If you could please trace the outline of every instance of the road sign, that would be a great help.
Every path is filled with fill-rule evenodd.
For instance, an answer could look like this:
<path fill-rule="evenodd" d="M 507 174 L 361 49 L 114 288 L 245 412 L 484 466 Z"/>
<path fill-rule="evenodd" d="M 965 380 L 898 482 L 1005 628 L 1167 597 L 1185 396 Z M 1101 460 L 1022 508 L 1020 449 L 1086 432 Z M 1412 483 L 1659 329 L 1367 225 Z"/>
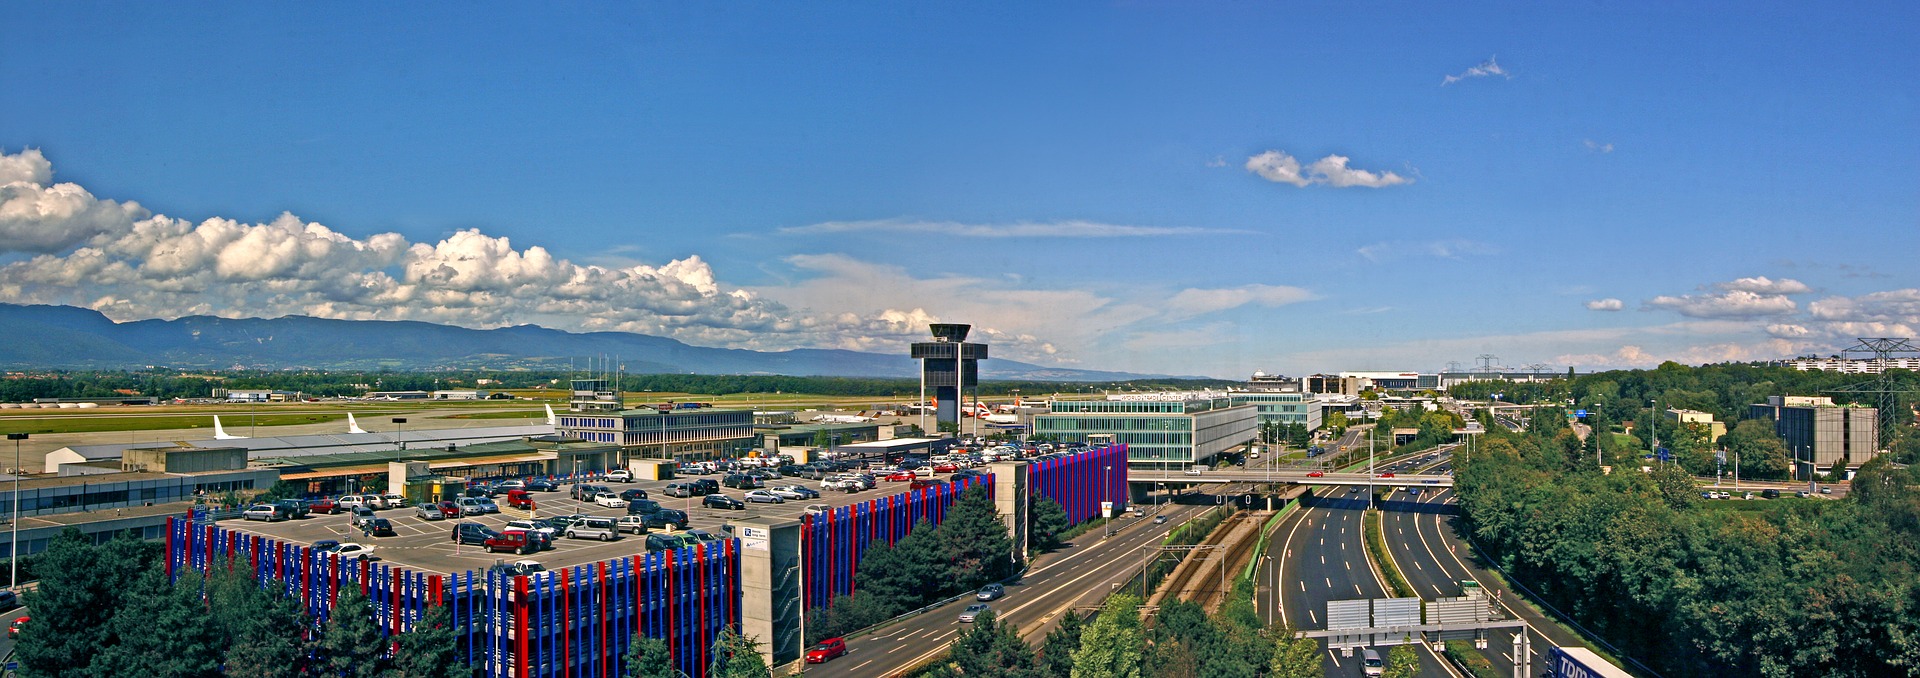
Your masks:
<path fill-rule="evenodd" d="M 1335 600 L 1327 602 L 1327 630 L 1360 629 L 1371 627 L 1370 614 L 1372 599 L 1360 599 L 1358 600 Z"/>
<path fill-rule="evenodd" d="M 1575 411 L 1576 418 L 1586 418 L 1588 415 L 1588 410 L 1580 409 Z"/>
<path fill-rule="evenodd" d="M 1664 447 L 1656 448 L 1656 455 L 1659 460 L 1664 462 L 1667 461 L 1672 461 L 1672 456 L 1670 450 Z"/>
<path fill-rule="evenodd" d="M 1422 623 L 1422 600 L 1416 597 L 1402 598 L 1372 599 L 1373 624 L 1378 627 L 1416 626 Z"/>

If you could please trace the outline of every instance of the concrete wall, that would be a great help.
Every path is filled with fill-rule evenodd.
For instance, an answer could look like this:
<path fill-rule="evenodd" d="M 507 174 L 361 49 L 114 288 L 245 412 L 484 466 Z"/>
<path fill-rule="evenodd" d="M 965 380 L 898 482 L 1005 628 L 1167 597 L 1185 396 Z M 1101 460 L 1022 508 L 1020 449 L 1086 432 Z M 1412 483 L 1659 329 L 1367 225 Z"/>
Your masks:
<path fill-rule="evenodd" d="M 740 559 L 741 577 L 741 631 L 744 636 L 757 639 L 769 666 L 779 666 L 799 659 L 804 648 L 801 569 L 800 564 L 800 525 L 798 521 L 774 517 L 753 516 L 730 521 L 741 541 Z"/>

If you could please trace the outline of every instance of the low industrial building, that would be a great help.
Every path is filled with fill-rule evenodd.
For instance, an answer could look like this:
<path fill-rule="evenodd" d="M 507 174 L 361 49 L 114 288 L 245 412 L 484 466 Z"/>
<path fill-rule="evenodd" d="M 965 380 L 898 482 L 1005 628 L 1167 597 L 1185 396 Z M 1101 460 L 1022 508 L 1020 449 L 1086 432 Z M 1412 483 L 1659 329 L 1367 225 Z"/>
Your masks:
<path fill-rule="evenodd" d="M 0 516 L 12 516 L 18 487 L 19 553 L 27 555 L 44 551 L 48 542 L 69 526 L 99 541 L 131 529 L 145 538 L 158 538 L 168 516 L 184 515 L 195 498 L 216 498 L 231 492 L 242 493 L 269 488 L 279 479 L 275 470 L 248 467 L 243 449 L 176 446 L 141 450 L 133 459 L 102 462 L 88 467 L 90 472 L 28 478 L 0 483 Z M 1 552 L 11 553 L 11 530 L 0 531 Z"/>
<path fill-rule="evenodd" d="M 1086 442 L 1089 436 L 1111 435 L 1113 441 L 1127 446 L 1130 467 L 1137 470 L 1173 470 L 1192 465 L 1213 463 L 1221 454 L 1258 438 L 1258 415 L 1254 405 L 1235 403 L 1229 394 L 1208 392 L 1179 392 L 1171 393 L 1112 395 L 1103 400 L 1053 400 L 1050 413 L 1033 417 L 1034 434 L 1068 442 Z"/>
<path fill-rule="evenodd" d="M 758 449 L 768 453 L 778 453 L 782 448 L 811 447 L 833 448 L 847 444 L 880 440 L 880 424 L 870 421 L 857 423 L 815 423 L 776 425 L 755 425 L 755 435 L 762 441 Z M 822 432 L 826 435 L 826 445 L 818 445 Z"/>
<path fill-rule="evenodd" d="M 335 454 L 407 448 L 440 448 L 551 435 L 556 431 L 551 423 L 530 425 L 439 429 L 423 428 L 386 432 L 315 434 L 177 442 L 144 442 L 77 445 L 58 448 L 47 455 L 44 469 L 46 473 L 67 474 L 66 467 L 120 461 L 130 450 L 170 448 L 183 445 L 200 448 L 231 447 L 245 449 L 249 461 L 319 454 Z M 85 469 L 77 468 L 74 472 L 85 473 Z"/>

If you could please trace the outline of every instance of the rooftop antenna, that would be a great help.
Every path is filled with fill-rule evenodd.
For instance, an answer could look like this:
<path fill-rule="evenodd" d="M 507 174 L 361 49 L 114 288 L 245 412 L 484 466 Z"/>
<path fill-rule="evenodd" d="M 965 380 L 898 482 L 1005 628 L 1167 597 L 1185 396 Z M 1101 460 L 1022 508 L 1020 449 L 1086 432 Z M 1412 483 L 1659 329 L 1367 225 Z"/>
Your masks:
<path fill-rule="evenodd" d="M 1888 445 L 1892 439 L 1898 420 L 1895 411 L 1899 402 L 1899 394 L 1914 392 L 1912 388 L 1903 388 L 1886 368 L 1897 355 L 1920 355 L 1920 348 L 1912 344 L 1910 338 L 1860 338 L 1855 346 L 1843 350 L 1842 353 L 1869 353 L 1873 355 L 1875 378 L 1869 381 L 1828 390 L 1835 393 L 1875 394 L 1880 446 Z"/>

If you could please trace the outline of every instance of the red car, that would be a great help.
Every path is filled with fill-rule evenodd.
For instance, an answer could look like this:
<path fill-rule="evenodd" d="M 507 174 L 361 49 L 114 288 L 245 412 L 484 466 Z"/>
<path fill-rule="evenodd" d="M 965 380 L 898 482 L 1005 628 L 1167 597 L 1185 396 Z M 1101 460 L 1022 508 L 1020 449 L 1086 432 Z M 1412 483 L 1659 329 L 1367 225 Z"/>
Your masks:
<path fill-rule="evenodd" d="M 452 519 L 456 519 L 464 517 L 463 511 L 455 502 L 446 501 L 438 503 L 438 508 L 444 518 Z"/>
<path fill-rule="evenodd" d="M 330 515 L 340 512 L 341 508 L 334 498 L 325 498 L 314 501 L 309 505 L 310 513 Z"/>
<path fill-rule="evenodd" d="M 896 471 L 886 476 L 884 480 L 898 482 L 911 481 L 915 480 L 917 476 L 910 470 Z"/>
<path fill-rule="evenodd" d="M 910 488 L 915 490 L 933 487 L 937 487 L 946 484 L 945 481 L 929 479 L 915 479 L 910 484 Z"/>
<path fill-rule="evenodd" d="M 956 464 L 949 462 L 932 466 L 935 473 L 951 473 L 959 471 L 960 467 Z"/>
<path fill-rule="evenodd" d="M 1376 477 L 1383 478 L 1392 478 L 1396 475 L 1392 472 L 1387 472 L 1385 473 L 1381 473 Z"/>
<path fill-rule="evenodd" d="M 525 490 L 510 490 L 507 494 L 507 503 L 509 507 L 518 509 L 531 510 L 535 508 L 535 502 L 529 493 Z"/>
<path fill-rule="evenodd" d="M 825 639 L 808 649 L 805 656 L 807 663 L 823 663 L 833 658 L 844 655 L 847 651 L 843 638 L 839 637 Z"/>
<path fill-rule="evenodd" d="M 506 530 L 495 536 L 486 539 L 484 543 L 486 550 L 490 552 L 509 552 L 519 554 L 529 553 L 533 550 L 525 532 L 521 530 Z"/>
<path fill-rule="evenodd" d="M 1318 471 L 1308 472 L 1307 477 L 1323 477 L 1325 472 Z"/>
<path fill-rule="evenodd" d="M 8 627 L 8 638 L 18 638 L 20 632 L 24 626 L 30 621 L 30 617 L 26 616 L 22 616 L 14 620 Z M 841 652 L 844 653 L 844 646 L 841 646 Z"/>

